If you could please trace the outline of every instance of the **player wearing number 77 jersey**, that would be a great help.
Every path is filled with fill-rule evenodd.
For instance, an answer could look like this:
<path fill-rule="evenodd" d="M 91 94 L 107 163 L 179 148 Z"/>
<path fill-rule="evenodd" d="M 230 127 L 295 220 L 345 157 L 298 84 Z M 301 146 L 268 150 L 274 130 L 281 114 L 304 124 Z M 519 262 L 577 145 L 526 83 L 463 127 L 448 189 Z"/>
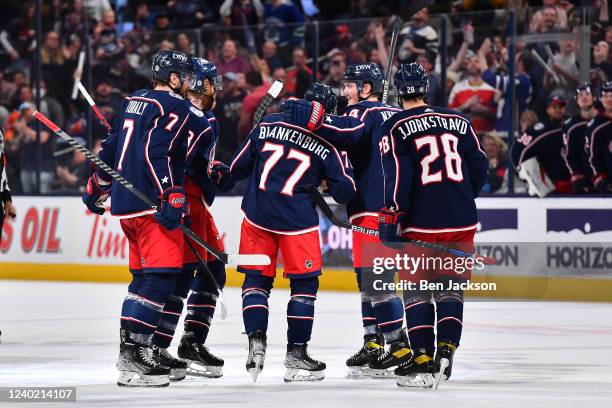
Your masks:
<path fill-rule="evenodd" d="M 382 124 L 378 134 L 384 178 L 385 205 L 379 215 L 380 238 L 384 242 L 398 242 L 400 237 L 438 243 L 448 246 L 456 246 L 468 252 L 473 252 L 473 241 L 477 226 L 477 215 L 475 201 L 485 180 L 488 169 L 488 160 L 480 145 L 469 120 L 459 112 L 427 105 L 424 101 L 428 86 L 426 71 L 417 63 L 400 65 L 394 79 L 399 98 L 399 103 L 404 109 Z M 440 361 L 451 363 L 453 354 L 458 346 L 461 335 L 463 310 L 463 292 L 455 290 L 433 291 L 416 291 L 404 290 L 407 329 L 413 354 L 412 361 L 396 369 L 395 373 L 403 378 L 398 385 L 431 387 L 434 373 Z M 461 270 L 457 267 L 442 268 L 435 263 L 411 272 L 411 279 L 444 282 L 445 289 L 449 280 L 469 279 L 470 269 Z M 425 251 L 425 257 L 447 259 L 447 254 Z M 450 367 L 443 367 L 440 378 L 450 377 Z M 438 338 L 436 361 L 434 362 L 435 341 L 434 330 L 435 326 Z M 422 256 L 419 250 L 413 257 Z M 432 296 L 437 305 L 435 312 Z"/>
<path fill-rule="evenodd" d="M 314 314 L 314 305 L 318 288 L 318 277 L 321 273 L 321 256 L 318 229 L 319 222 L 318 215 L 307 191 L 309 186 L 318 186 L 326 179 L 331 196 L 340 203 L 347 203 L 355 193 L 356 187 L 350 166 L 346 167 L 339 153 L 332 145 L 306 129 L 292 123 L 286 114 L 270 114 L 252 130 L 232 162 L 229 175 L 233 181 L 251 177 L 241 206 L 246 219 L 242 223 L 240 250 L 241 254 L 258 253 L 267 254 L 272 261 L 267 267 L 240 265 L 237 270 L 245 274 L 243 286 L 243 318 L 246 332 L 249 337 L 249 355 L 246 368 L 255 378 L 263 367 L 268 319 L 268 299 L 276 272 L 276 260 L 280 249 L 284 262 L 284 277 L 290 279 L 291 295 L 287 310 L 288 332 L 288 344 L 285 365 L 287 369 L 285 381 L 323 379 L 325 364 L 310 358 L 306 349 L 311 336 Z M 323 108 L 318 105 L 317 113 L 323 116 Z"/>

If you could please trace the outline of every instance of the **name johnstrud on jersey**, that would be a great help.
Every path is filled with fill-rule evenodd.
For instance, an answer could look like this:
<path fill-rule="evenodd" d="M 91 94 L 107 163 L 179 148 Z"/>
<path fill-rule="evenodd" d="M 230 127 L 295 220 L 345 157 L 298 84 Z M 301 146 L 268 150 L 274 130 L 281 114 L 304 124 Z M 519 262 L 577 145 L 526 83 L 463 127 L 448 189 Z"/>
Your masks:
<path fill-rule="evenodd" d="M 469 123 L 466 119 L 459 116 L 452 115 L 426 114 L 414 117 L 411 117 L 397 123 L 394 127 L 404 139 L 413 134 L 427 131 L 433 128 L 440 128 L 462 134 L 466 134 L 470 128 Z"/>
<path fill-rule="evenodd" d="M 330 152 L 329 148 L 324 145 L 314 138 L 297 130 L 273 124 L 267 125 L 261 124 L 258 139 L 276 139 L 280 141 L 288 141 L 298 146 L 315 154 L 325 160 Z"/>

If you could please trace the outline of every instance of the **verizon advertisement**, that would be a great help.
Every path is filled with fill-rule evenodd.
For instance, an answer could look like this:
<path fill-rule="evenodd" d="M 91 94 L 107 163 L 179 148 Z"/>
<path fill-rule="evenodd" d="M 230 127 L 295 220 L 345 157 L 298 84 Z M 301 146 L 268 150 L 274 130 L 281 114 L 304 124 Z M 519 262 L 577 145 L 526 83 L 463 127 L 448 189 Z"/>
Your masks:
<path fill-rule="evenodd" d="M 582 253 L 594 253 L 587 262 L 596 263 L 596 252 L 574 249 L 585 243 L 598 243 L 594 247 L 603 248 L 601 263 L 606 271 L 608 252 L 612 237 L 612 200 L 603 198 L 565 198 L 561 199 L 513 198 L 483 198 L 478 200 L 480 225 L 477 237 L 479 252 L 499 259 L 501 263 L 512 263 L 519 248 L 514 243 L 554 243 L 555 247 L 551 250 L 542 247 L 542 251 L 549 251 L 547 264 L 550 268 L 572 262 L 580 265 Z M 82 204 L 79 197 L 16 197 L 14 201 L 18 212 L 18 219 L 5 222 L 0 250 L 0 269 L 3 263 L 17 263 L 123 265 L 127 263 L 128 245 L 117 220 L 107 214 L 101 217 L 92 215 Z M 333 225 L 321 214 L 320 235 L 325 264 L 332 267 L 351 267 L 351 232 Z M 229 252 L 237 252 L 242 214 L 240 210 L 241 197 L 219 197 L 211 209 Z M 343 215 L 343 208 L 338 206 L 334 210 Z M 577 261 L 568 260 L 573 255 Z"/>

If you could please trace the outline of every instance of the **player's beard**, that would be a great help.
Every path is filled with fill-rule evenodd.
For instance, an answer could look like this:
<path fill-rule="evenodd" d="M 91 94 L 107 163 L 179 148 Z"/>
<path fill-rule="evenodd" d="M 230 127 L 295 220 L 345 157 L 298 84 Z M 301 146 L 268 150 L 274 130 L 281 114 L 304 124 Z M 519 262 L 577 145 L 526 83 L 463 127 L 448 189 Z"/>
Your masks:
<path fill-rule="evenodd" d="M 205 111 L 213 110 L 216 104 L 216 92 L 211 95 L 201 94 L 200 98 L 202 105 L 202 110 Z"/>

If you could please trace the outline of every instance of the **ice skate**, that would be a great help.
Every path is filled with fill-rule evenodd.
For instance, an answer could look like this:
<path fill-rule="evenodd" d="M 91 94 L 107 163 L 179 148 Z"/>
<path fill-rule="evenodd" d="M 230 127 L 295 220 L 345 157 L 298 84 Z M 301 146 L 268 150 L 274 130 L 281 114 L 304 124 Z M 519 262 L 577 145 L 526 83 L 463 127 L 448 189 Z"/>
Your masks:
<path fill-rule="evenodd" d="M 156 347 L 158 346 L 152 345 L 153 354 L 154 358 L 163 366 L 170 368 L 171 372 L 169 376 L 170 381 L 179 381 L 183 380 L 186 376 L 186 370 L 188 365 L 186 361 L 175 357 L 170 354 L 167 349 Z"/>
<path fill-rule="evenodd" d="M 178 356 L 186 361 L 188 365 L 186 373 L 191 376 L 213 378 L 218 378 L 223 376 L 223 370 L 224 360 L 213 355 L 203 343 L 198 342 L 194 336 L 183 336 L 183 337 L 178 348 Z"/>
<path fill-rule="evenodd" d="M 131 343 L 127 338 L 120 348 L 120 355 L 117 364 L 120 375 L 117 381 L 117 385 L 121 386 L 136 387 L 164 387 L 169 385 L 170 368 L 163 366 L 154 358 L 152 349 L 148 346 L 144 346 Z"/>
<path fill-rule="evenodd" d="M 397 385 L 401 387 L 430 388 L 434 385 L 434 379 L 435 367 L 433 358 L 423 349 L 413 351 L 413 357 L 411 361 L 396 368 L 394 372 L 396 376 L 400 377 L 397 382 Z"/>
<path fill-rule="evenodd" d="M 262 331 L 257 331 L 249 335 L 249 352 L 246 364 L 246 369 L 252 376 L 255 383 L 258 376 L 263 369 L 267 344 L 267 335 Z"/>
<path fill-rule="evenodd" d="M 354 354 L 345 362 L 349 369 L 347 376 L 347 378 L 364 378 L 369 377 L 369 363 L 375 360 L 384 353 L 384 340 L 381 335 L 377 334 L 364 335 L 364 345 Z"/>
<path fill-rule="evenodd" d="M 298 345 L 296 344 L 288 344 L 287 348 L 287 352 L 284 364 L 287 369 L 284 378 L 284 382 L 305 381 L 318 381 L 323 380 L 326 364 L 310 357 L 307 351 L 307 344 Z"/>
<path fill-rule="evenodd" d="M 437 345 L 437 350 L 435 358 L 435 365 L 437 372 L 435 376 L 435 381 L 434 388 L 437 389 L 441 381 L 447 381 L 451 376 L 453 360 L 454 354 L 457 348 L 455 344 L 451 342 L 440 341 Z"/>
<path fill-rule="evenodd" d="M 411 360 L 411 351 L 408 345 L 404 338 L 397 341 L 389 343 L 389 349 L 376 359 L 370 362 L 369 365 L 368 376 L 378 378 L 394 377 L 393 368 L 397 367 L 402 364 L 407 363 Z"/>

